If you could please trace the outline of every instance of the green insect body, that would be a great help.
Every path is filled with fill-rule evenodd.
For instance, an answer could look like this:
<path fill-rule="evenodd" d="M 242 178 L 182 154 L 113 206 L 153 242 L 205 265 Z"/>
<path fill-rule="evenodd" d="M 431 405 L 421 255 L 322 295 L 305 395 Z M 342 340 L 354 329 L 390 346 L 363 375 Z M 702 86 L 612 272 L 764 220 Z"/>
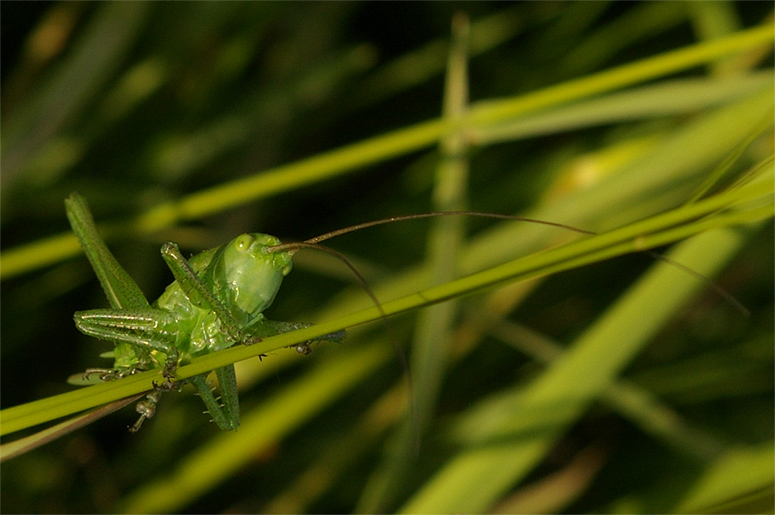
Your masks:
<path fill-rule="evenodd" d="M 239 405 L 233 364 L 216 370 L 221 396 L 219 402 L 206 380 L 206 374 L 175 382 L 170 380 L 177 367 L 193 358 L 221 350 L 236 344 L 252 344 L 265 337 L 308 326 L 308 324 L 270 321 L 262 313 L 271 305 L 284 278 L 291 270 L 291 252 L 273 251 L 269 248 L 281 244 L 277 238 L 260 233 L 242 234 L 226 245 L 202 252 L 186 260 L 175 243 L 164 243 L 160 253 L 176 279 L 153 304 L 149 304 L 137 285 L 120 265 L 99 236 L 85 198 L 74 193 L 65 202 L 69 220 L 111 304 L 111 308 L 75 312 L 74 318 L 77 328 L 83 333 L 114 344 L 114 351 L 102 355 L 114 358 L 113 369 L 88 369 L 83 375 L 99 374 L 102 380 L 116 379 L 141 371 L 162 367 L 166 380 L 136 406 L 141 418 L 129 430 L 137 431 L 145 419 L 153 416 L 162 391 L 179 388 L 186 381 L 195 386 L 214 422 L 223 430 L 236 430 L 239 424 Z M 329 341 L 341 341 L 345 335 L 343 331 L 320 338 Z M 309 342 L 294 347 L 301 354 L 309 354 Z"/>

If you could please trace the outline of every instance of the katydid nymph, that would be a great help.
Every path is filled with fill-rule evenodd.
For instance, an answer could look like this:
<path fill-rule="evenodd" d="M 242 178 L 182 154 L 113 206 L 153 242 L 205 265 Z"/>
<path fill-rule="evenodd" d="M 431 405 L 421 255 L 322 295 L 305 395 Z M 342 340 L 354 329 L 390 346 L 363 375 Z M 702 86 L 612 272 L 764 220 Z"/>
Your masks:
<path fill-rule="evenodd" d="M 174 242 L 165 243 L 160 250 L 175 279 L 155 302 L 149 303 L 137 285 L 117 261 L 100 237 L 85 199 L 74 192 L 65 202 L 68 218 L 108 298 L 111 308 L 75 312 L 74 318 L 77 328 L 85 334 L 114 344 L 113 351 L 102 355 L 114 359 L 114 367 L 88 369 L 83 376 L 97 375 L 103 380 L 114 380 L 138 372 L 160 368 L 165 380 L 135 406 L 140 416 L 130 431 L 138 431 L 145 419 L 153 417 L 162 392 L 179 388 L 185 383 L 191 383 L 197 390 L 214 422 L 223 430 L 236 430 L 239 425 L 239 406 L 234 365 L 215 370 L 222 398 L 217 399 L 203 374 L 180 381 L 173 379 L 176 368 L 191 359 L 239 344 L 249 345 L 273 335 L 309 326 L 309 324 L 271 321 L 262 314 L 272 303 L 284 277 L 290 272 L 292 254 L 302 247 L 316 247 L 341 258 L 356 276 L 380 311 L 381 305 L 353 266 L 340 253 L 318 246 L 319 242 L 349 232 L 386 223 L 447 215 L 465 215 L 521 221 L 553 226 L 589 235 L 593 232 L 562 224 L 516 216 L 474 212 L 441 212 L 399 216 L 351 226 L 297 243 L 282 244 L 276 237 L 258 233 L 242 234 L 227 244 L 195 255 L 187 260 Z M 658 254 L 648 253 L 668 262 L 707 282 L 735 305 L 735 300 L 726 292 L 703 276 Z M 346 336 L 344 330 L 322 336 L 314 341 L 341 342 Z M 311 341 L 293 346 L 299 354 L 309 354 Z M 405 358 L 400 354 L 404 370 L 408 374 Z"/>
<path fill-rule="evenodd" d="M 108 298 L 111 308 L 76 312 L 74 318 L 77 328 L 84 334 L 114 343 L 113 351 L 103 355 L 115 359 L 111 369 L 87 369 L 83 378 L 96 373 L 104 380 L 116 379 L 145 370 L 162 367 L 165 381 L 136 405 L 141 418 L 129 429 L 137 432 L 145 419 L 153 416 L 162 391 L 179 388 L 184 382 L 170 380 L 177 366 L 194 357 L 214 352 L 239 343 L 249 345 L 265 337 L 308 326 L 308 324 L 276 322 L 265 319 L 263 311 L 271 305 L 284 277 L 291 271 L 291 252 L 266 250 L 281 243 L 277 238 L 260 233 L 242 234 L 226 245 L 202 252 L 186 260 L 175 243 L 168 242 L 161 247 L 161 254 L 176 279 L 153 304 L 149 303 L 137 285 L 117 261 L 100 237 L 85 199 L 75 192 L 65 201 L 68 218 Z M 221 404 L 207 383 L 205 374 L 187 379 L 197 390 L 213 420 L 223 430 L 236 430 L 239 425 L 239 409 L 234 366 L 230 365 L 216 370 L 221 393 Z M 320 337 L 324 340 L 340 342 L 345 336 L 344 331 Z M 308 343 L 296 345 L 297 353 L 309 354 Z"/>

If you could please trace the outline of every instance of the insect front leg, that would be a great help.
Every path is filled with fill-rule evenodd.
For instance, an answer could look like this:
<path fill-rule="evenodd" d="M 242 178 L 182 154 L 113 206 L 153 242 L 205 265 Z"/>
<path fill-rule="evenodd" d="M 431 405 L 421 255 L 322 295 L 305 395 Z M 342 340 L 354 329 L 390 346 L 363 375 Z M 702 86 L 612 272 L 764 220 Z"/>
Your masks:
<path fill-rule="evenodd" d="M 238 323 L 208 287 L 201 280 L 180 251 L 176 243 L 168 242 L 161 247 L 161 254 L 179 284 L 190 301 L 194 304 L 205 308 L 213 312 L 219 320 L 223 331 L 236 343 L 249 343 L 250 338 L 248 334 L 241 330 Z"/>
<path fill-rule="evenodd" d="M 283 322 L 264 319 L 261 320 L 259 325 L 253 327 L 253 333 L 262 337 L 266 337 L 306 328 L 315 325 L 309 323 Z M 312 351 L 310 344 L 316 342 L 321 342 L 326 341 L 338 343 L 342 343 L 347 334 L 345 330 L 341 330 L 334 333 L 330 333 L 319 337 L 296 344 L 291 347 L 298 353 L 302 355 L 309 355 Z"/>
<path fill-rule="evenodd" d="M 215 295 L 207 285 L 203 283 L 188 261 L 184 258 L 176 244 L 169 242 L 162 246 L 161 254 L 188 300 L 194 305 L 208 310 L 214 313 L 220 324 L 220 330 L 234 343 L 252 344 L 257 339 L 241 329 L 238 323 L 219 299 Z M 221 395 L 220 399 L 215 397 L 206 380 L 206 375 L 195 376 L 189 380 L 196 388 L 214 422 L 223 430 L 236 430 L 239 425 L 239 403 L 235 371 L 233 365 L 215 369 Z"/>

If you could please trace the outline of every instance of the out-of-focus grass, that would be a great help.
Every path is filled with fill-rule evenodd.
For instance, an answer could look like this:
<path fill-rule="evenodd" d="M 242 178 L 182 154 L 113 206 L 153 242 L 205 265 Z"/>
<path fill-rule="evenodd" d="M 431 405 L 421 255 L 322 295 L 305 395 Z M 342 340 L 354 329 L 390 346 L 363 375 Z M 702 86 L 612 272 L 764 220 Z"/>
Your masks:
<path fill-rule="evenodd" d="M 161 241 L 172 239 L 191 252 L 227 241 L 240 232 L 261 230 L 292 241 L 365 220 L 453 205 L 541 218 L 603 232 L 679 207 L 772 113 L 772 31 L 768 4 L 698 3 L 401 4 L 159 3 L 53 4 L 45 8 L 3 3 L 3 15 L 26 21 L 18 34 L 5 29 L 2 137 L 2 267 L 12 253 L 68 231 L 62 201 L 74 189 L 88 197 L 99 222 L 116 220 L 109 245 L 151 298 L 171 280 L 157 254 Z M 638 254 L 537 281 L 519 283 L 458 301 L 457 312 L 420 330 L 446 348 L 414 353 L 411 314 L 394 319 L 392 326 L 412 360 L 431 355 L 435 363 L 413 364 L 423 420 L 419 451 L 398 443 L 407 428 L 407 394 L 381 324 L 354 331 L 343 346 L 320 346 L 304 361 L 286 350 L 239 364 L 243 425 L 237 434 L 218 433 L 192 395 L 165 395 L 157 416 L 134 438 L 124 432 L 134 413 L 117 414 L 3 465 L 2 506 L 8 512 L 319 511 L 666 511 L 763 510 L 772 481 L 772 224 L 686 241 L 687 264 L 714 277 L 753 312 L 747 320 L 708 291 L 689 302 L 682 289 L 703 290 L 697 279 L 671 268 L 662 283 L 641 275 L 652 262 Z M 23 255 L 15 272 L 2 271 L 2 408 L 66 392 L 66 376 L 99 364 L 106 345 L 80 336 L 72 324 L 72 311 L 106 305 L 88 266 L 65 235 L 63 253 L 38 248 L 39 265 Z M 329 242 L 353 258 L 384 303 L 434 283 L 423 260 L 428 222 L 379 227 Z M 322 322 L 369 306 L 368 296 L 347 287 L 326 256 L 300 252 L 269 318 Z M 456 259 L 458 275 L 475 273 L 578 237 L 555 228 L 470 219 Z M 724 191 L 757 162 L 771 186 L 772 127 L 747 145 L 707 194 Z M 470 9 L 469 60 L 448 57 L 449 23 L 457 9 Z M 470 89 L 470 101 L 457 104 L 470 118 L 442 108 L 444 83 Z M 445 183 L 460 165 L 469 169 L 464 185 Z M 444 70 L 468 66 L 468 78 L 444 79 Z M 433 203 L 456 190 L 457 204 Z M 448 152 L 456 135 L 465 154 Z"/>

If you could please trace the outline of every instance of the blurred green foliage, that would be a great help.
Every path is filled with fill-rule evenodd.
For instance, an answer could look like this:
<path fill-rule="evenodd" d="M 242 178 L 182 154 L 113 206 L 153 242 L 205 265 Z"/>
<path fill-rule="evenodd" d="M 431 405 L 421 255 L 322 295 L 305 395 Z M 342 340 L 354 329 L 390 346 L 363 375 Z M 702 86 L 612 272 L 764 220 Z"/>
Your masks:
<path fill-rule="evenodd" d="M 445 184 L 442 106 L 455 79 L 466 83 L 475 119 L 464 134 L 465 186 L 454 186 L 460 205 L 481 211 L 519 213 L 603 232 L 680 206 L 772 111 L 772 39 L 682 66 L 673 51 L 726 39 L 772 21 L 772 6 L 764 2 L 583 2 L 467 3 L 97 2 L 3 3 L 1 219 L 3 259 L 27 247 L 27 269 L 5 275 L 2 288 L 2 408 L 69 391 L 66 376 L 106 362 L 98 357 L 107 345 L 81 336 L 72 323 L 72 312 L 107 305 L 84 257 L 42 246 L 69 232 L 62 200 L 73 190 L 87 196 L 99 222 L 113 221 L 108 245 L 151 299 L 171 280 L 157 250 L 168 239 L 193 252 L 224 243 L 242 232 L 266 231 L 290 242 L 370 219 L 439 209 L 439 184 Z M 752 312 L 745 319 L 707 288 L 692 301 L 667 308 L 669 285 L 635 308 L 636 319 L 669 310 L 648 332 L 631 321 L 632 352 L 615 365 L 598 358 L 615 355 L 628 335 L 606 341 L 594 360 L 581 360 L 590 332 L 615 314 L 615 305 L 653 262 L 640 253 L 460 300 L 445 323 L 425 328 L 447 348 L 419 377 L 424 423 L 419 451 L 406 453 L 407 395 L 383 325 L 355 331 L 343 346 L 321 346 L 303 360 L 288 350 L 239 364 L 244 427 L 235 434 L 221 434 L 201 413 L 201 403 L 188 392 L 164 396 L 157 415 L 134 437 L 125 431 L 136 415 L 128 409 L 2 465 L 2 510 L 7 513 L 168 512 L 384 512 L 397 510 L 495 512 L 764 512 L 772 509 L 773 455 L 773 242 L 771 222 L 749 227 L 695 257 L 726 288 Z M 418 269 L 429 244 L 429 222 L 418 221 L 374 228 L 331 241 L 331 246 L 351 257 L 383 302 L 420 289 L 431 280 Z M 301 252 L 268 317 L 281 320 L 318 322 L 369 303 L 343 267 L 321 254 Z M 458 273 L 471 273 L 557 244 L 574 236 L 555 229 L 466 219 Z M 600 389 L 577 411 L 540 418 L 526 410 L 525 396 L 586 389 Z M 772 126 L 742 150 L 711 192 L 722 190 L 773 152 Z M 449 56 L 450 24 L 456 11 L 470 17 L 467 78 L 444 77 L 457 61 Z M 595 74 L 663 54 L 671 68 L 614 83 L 615 76 Z M 413 314 L 393 319 L 393 329 L 412 360 L 417 357 Z M 495 441 L 510 425 L 539 434 L 530 452 Z M 701 282 L 679 271 L 671 281 Z M 510 451 L 525 461 L 516 473 Z M 455 491 L 470 504 L 453 503 Z"/>

